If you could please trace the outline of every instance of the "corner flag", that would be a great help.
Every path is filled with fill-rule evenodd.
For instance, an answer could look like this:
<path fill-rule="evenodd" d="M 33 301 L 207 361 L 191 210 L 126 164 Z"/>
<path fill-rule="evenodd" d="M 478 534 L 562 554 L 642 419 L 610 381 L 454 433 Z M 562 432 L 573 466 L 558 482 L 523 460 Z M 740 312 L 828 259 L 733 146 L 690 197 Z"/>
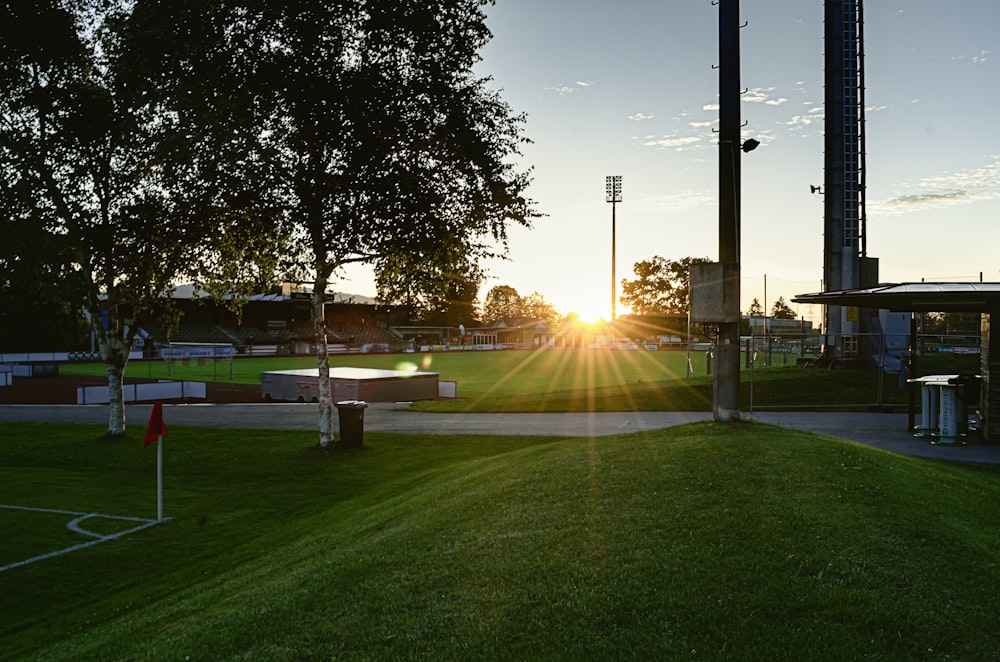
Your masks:
<path fill-rule="evenodd" d="M 163 420 L 162 401 L 156 401 L 153 406 L 147 427 L 143 450 L 149 445 L 158 442 L 157 447 L 157 521 L 163 521 L 163 493 L 162 470 L 163 444 L 161 439 L 169 434 Z"/>
<path fill-rule="evenodd" d="M 148 423 L 144 444 L 144 449 L 149 445 L 157 442 L 159 438 L 167 436 L 168 432 L 163 420 L 162 401 L 156 401 L 153 406 Z"/>

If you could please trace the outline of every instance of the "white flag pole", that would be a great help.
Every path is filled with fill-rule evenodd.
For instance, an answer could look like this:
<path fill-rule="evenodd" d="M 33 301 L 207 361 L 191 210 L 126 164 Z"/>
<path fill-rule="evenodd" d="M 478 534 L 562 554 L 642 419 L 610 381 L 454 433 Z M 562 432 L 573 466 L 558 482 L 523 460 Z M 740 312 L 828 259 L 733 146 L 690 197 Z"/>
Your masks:
<path fill-rule="evenodd" d="M 163 436 L 159 434 L 157 441 L 157 522 L 163 522 L 163 496 L 162 473 Z"/>

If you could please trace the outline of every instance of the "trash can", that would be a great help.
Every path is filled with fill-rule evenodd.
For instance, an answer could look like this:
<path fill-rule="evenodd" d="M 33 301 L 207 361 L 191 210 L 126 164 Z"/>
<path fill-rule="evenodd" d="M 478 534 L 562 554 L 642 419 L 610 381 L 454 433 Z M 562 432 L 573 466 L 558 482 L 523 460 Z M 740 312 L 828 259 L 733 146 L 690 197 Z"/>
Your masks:
<path fill-rule="evenodd" d="M 981 379 L 980 375 L 960 375 L 947 381 L 958 385 L 958 401 L 959 413 L 958 424 L 960 433 L 967 433 L 971 431 L 977 431 L 976 416 L 976 411 L 979 407 Z"/>
<path fill-rule="evenodd" d="M 359 448 L 363 446 L 364 436 L 364 411 L 368 406 L 367 402 L 354 400 L 336 402 L 336 406 L 338 410 L 340 437 L 337 447 L 348 449 Z"/>

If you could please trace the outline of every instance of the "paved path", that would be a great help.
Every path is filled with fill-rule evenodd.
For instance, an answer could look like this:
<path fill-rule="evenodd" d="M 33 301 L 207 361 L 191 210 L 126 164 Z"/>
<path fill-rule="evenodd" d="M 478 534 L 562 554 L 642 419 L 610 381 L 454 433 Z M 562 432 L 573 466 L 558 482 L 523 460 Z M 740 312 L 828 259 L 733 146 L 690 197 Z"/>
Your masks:
<path fill-rule="evenodd" d="M 525 414 L 460 414 L 415 412 L 391 403 L 371 403 L 365 414 L 365 431 L 417 434 L 486 434 L 572 437 L 603 436 L 663 428 L 712 418 L 710 412 L 648 412 Z M 967 444 L 955 446 L 935 445 L 906 432 L 906 414 L 781 412 L 760 412 L 746 417 L 762 422 L 841 438 L 904 454 L 974 463 L 1000 464 L 1000 444 L 987 444 L 971 438 Z M 168 425 L 316 430 L 317 404 L 198 404 L 164 405 L 164 418 Z M 0 422 L 25 421 L 103 424 L 107 422 L 107 408 L 99 405 L 2 405 L 0 409 Z M 130 425 L 145 425 L 151 405 L 127 405 L 126 420 Z"/>

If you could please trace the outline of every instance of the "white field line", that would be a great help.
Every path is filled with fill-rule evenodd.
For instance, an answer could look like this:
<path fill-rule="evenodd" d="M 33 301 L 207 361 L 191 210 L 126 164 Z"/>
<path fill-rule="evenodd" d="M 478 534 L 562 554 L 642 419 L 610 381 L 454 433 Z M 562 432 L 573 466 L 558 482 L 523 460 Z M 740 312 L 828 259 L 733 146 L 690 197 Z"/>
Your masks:
<path fill-rule="evenodd" d="M 87 513 L 74 511 L 7 505 L 0 504 L 0 509 L 29 511 L 77 516 L 66 525 L 72 531 L 95 539 L 90 541 L 41 555 L 22 561 L 11 563 L 0 567 L 0 572 L 92 546 L 109 540 L 113 540 L 150 527 L 160 522 L 156 519 L 152 519 L 110 515 L 98 513 Z M 83 529 L 79 524 L 87 519 L 92 517 L 135 522 L 139 522 L 139 525 L 123 531 L 108 535 L 100 534 Z M 166 517 L 163 521 L 170 521 Z"/>

